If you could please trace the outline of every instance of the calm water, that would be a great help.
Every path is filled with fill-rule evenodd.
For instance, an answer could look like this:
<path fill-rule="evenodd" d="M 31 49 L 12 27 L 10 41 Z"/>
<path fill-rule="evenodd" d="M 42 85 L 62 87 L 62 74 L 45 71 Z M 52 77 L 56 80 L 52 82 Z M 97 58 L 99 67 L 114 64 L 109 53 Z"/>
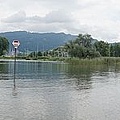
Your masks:
<path fill-rule="evenodd" d="M 16 85 L 17 87 L 15 91 L 13 88 L 13 70 L 14 66 L 13 61 L 1 61 L 0 64 L 0 120 L 119 120 L 120 118 L 120 71 L 119 67 L 115 66 L 109 66 L 111 67 L 105 66 L 74 66 L 58 62 L 33 62 L 17 61 Z"/>

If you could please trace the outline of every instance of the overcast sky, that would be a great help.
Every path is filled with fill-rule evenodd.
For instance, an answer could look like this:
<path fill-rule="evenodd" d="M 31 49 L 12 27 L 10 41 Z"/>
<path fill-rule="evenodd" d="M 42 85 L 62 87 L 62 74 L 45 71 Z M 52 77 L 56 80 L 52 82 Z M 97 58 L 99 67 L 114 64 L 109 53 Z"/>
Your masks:
<path fill-rule="evenodd" d="M 34 32 L 63 32 L 77 35 L 80 33 L 87 33 L 100 40 L 102 40 L 110 42 L 120 42 L 120 0 L 0 0 L 0 32 L 13 31 L 18 31 L 18 30 Z"/>

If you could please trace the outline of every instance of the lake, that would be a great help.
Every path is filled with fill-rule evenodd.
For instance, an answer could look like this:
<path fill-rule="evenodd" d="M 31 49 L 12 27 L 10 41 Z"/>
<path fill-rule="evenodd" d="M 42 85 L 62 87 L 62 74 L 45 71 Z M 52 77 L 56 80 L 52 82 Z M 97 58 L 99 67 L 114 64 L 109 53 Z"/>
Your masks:
<path fill-rule="evenodd" d="M 1 59 L 0 64 L 0 120 L 119 120 L 120 112 L 120 68 L 117 66 L 109 66 L 105 65 L 93 66 L 85 66 L 79 65 L 75 66 L 63 63 L 64 62 L 47 62 L 25 61 L 17 61 L 16 70 L 16 89 L 13 89 L 13 77 L 14 61 L 2 61 Z"/>

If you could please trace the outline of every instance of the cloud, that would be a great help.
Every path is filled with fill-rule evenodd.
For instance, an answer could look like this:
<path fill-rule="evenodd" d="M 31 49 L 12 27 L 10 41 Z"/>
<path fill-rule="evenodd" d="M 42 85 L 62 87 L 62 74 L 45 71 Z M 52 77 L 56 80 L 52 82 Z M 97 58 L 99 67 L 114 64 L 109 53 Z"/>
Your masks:
<path fill-rule="evenodd" d="M 31 22 L 36 23 L 34 22 L 39 23 L 62 23 L 71 22 L 74 20 L 71 18 L 71 14 L 69 13 L 64 13 L 64 11 L 60 10 L 62 11 L 58 10 L 60 11 L 53 11 L 47 14 L 43 17 L 37 16 L 38 15 L 32 16 L 26 16 L 26 13 L 24 11 L 20 11 L 6 18 L 2 19 L 2 22 L 7 23 L 13 23 L 26 22 L 33 23 Z"/>
<path fill-rule="evenodd" d="M 18 1 L 14 0 L 0 0 L 0 19 L 1 17 L 0 26 L 0 31 L 4 31 L 23 30 L 39 32 L 64 32 L 73 34 L 86 33 L 90 34 L 96 38 L 98 38 L 106 41 L 119 41 L 120 35 L 119 30 L 120 32 L 120 15 L 119 17 L 120 11 L 120 1 L 118 0 L 22 0 Z"/>
<path fill-rule="evenodd" d="M 71 14 L 63 11 L 64 10 L 59 10 L 57 11 L 53 11 L 47 14 L 46 15 L 41 17 L 42 16 L 26 16 L 26 13 L 23 11 L 19 11 L 19 12 L 12 15 L 6 18 L 2 19 L 2 24 L 3 22 L 4 26 L 9 26 L 6 28 L 11 29 L 12 29 L 12 31 L 16 29 L 17 27 L 17 30 L 23 30 L 39 32 L 61 32 L 59 31 L 64 32 L 68 32 L 67 28 L 65 28 L 67 23 L 68 27 L 69 26 L 75 21 L 71 18 Z M 4 30 L 4 27 L 3 28 Z"/>
<path fill-rule="evenodd" d="M 40 22 L 49 24 L 50 23 L 64 23 L 71 22 L 74 20 L 71 18 L 71 14 L 70 13 L 66 13 L 63 11 L 59 11 L 61 10 L 57 11 L 53 11 L 47 14 L 43 17 L 37 16 L 27 17 L 27 21 L 32 22 L 36 22 L 36 23 Z"/>
<path fill-rule="evenodd" d="M 19 11 L 19 12 L 12 15 L 6 18 L 4 18 L 0 21 L 7 23 L 15 23 L 24 22 L 26 18 L 26 15 L 24 11 Z"/>
<path fill-rule="evenodd" d="M 54 22 L 63 23 L 68 22 L 72 22 L 73 21 L 71 17 L 71 14 L 63 11 L 64 10 L 60 11 L 61 10 L 57 11 L 53 11 L 45 16 L 45 18 L 44 18 L 46 22 L 51 22 L 49 23 Z"/>

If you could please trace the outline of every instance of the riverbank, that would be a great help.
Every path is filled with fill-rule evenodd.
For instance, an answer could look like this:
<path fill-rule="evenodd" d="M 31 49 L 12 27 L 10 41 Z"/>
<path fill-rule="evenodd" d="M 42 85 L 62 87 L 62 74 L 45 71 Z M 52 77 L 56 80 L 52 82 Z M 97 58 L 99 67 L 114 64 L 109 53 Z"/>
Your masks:
<path fill-rule="evenodd" d="M 64 61 L 68 58 L 60 57 L 51 57 L 47 56 L 35 57 L 34 58 L 30 57 L 25 57 L 17 56 L 16 59 L 19 60 L 25 60 L 29 61 L 27 60 L 32 61 Z M 0 56 L 0 60 L 14 60 L 14 56 L 9 56 L 11 57 L 7 56 Z"/>
<path fill-rule="evenodd" d="M 98 57 L 100 58 L 88 59 L 84 59 L 72 58 L 66 59 L 66 63 L 67 62 L 71 64 L 78 65 L 99 65 L 103 64 L 110 65 L 120 65 L 120 57 Z"/>
<path fill-rule="evenodd" d="M 16 57 L 16 60 L 19 61 L 33 62 L 62 62 L 65 60 L 58 58 L 51 58 L 51 59 L 47 57 L 43 57 L 38 59 L 39 58 L 35 59 L 35 58 L 26 59 L 26 57 Z M 14 61 L 14 57 L 0 57 L 0 62 L 5 61 Z"/>
<path fill-rule="evenodd" d="M 44 57 L 33 58 L 29 58 L 29 59 L 25 57 L 17 57 L 17 60 L 32 61 L 60 61 L 71 64 L 76 65 L 99 65 L 103 64 L 110 65 L 120 65 L 120 57 L 100 57 L 92 59 L 86 59 L 72 58 L 58 57 L 50 57 L 42 56 Z M 14 57 L 0 57 L 0 60 L 4 61 L 5 60 L 14 60 Z"/>

